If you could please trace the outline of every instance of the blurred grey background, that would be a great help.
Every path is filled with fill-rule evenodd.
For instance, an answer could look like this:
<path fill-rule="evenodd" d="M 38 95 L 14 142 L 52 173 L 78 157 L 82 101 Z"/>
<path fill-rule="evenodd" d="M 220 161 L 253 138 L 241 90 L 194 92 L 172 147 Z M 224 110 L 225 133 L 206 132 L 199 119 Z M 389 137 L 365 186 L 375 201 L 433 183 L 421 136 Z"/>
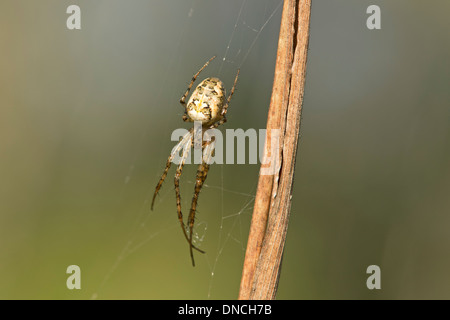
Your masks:
<path fill-rule="evenodd" d="M 219 56 L 199 77 L 219 76 L 229 89 L 239 66 L 242 73 L 228 113 L 228 121 L 221 129 L 264 129 L 270 99 L 282 6 L 281 0 L 118 0 L 100 1 L 10 0 L 0 2 L 0 283 L 1 299 L 236 299 L 259 169 L 257 165 L 213 165 L 200 196 L 196 225 L 197 244 L 208 253 L 195 255 L 197 266 L 192 268 L 188 248 L 177 221 L 172 168 L 158 198 L 153 212 L 149 209 L 152 194 L 174 143 L 169 139 L 173 129 L 190 127 L 180 119 L 184 111 L 178 102 L 194 73 L 213 55 Z M 278 294 L 278 299 L 450 299 L 450 226 L 450 190 L 450 61 L 450 2 L 444 0 L 422 1 L 381 1 L 342 0 L 313 2 L 305 97 L 291 217 Z M 183 208 L 186 213 L 192 197 L 196 166 L 185 167 L 181 183 Z M 371 291 L 366 288 L 366 268 L 373 263 L 381 268 L 382 290 Z M 366 28 L 366 8 L 373 3 L 381 7 L 382 29 L 371 31 Z M 81 30 L 66 29 L 66 8 L 73 3 L 81 6 Z M 66 268 L 73 264 L 81 266 L 81 290 L 66 289 Z"/>

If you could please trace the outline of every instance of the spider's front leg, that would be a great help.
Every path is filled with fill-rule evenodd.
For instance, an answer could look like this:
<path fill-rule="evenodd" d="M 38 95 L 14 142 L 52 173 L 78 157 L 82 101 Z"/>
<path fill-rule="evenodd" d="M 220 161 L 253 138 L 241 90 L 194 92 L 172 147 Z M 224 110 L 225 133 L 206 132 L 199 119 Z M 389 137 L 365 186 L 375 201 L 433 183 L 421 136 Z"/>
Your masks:
<path fill-rule="evenodd" d="M 171 153 L 167 161 L 166 166 L 162 175 L 155 189 L 151 205 L 151 210 L 153 210 L 155 200 L 158 193 L 166 177 L 171 166 L 172 162 L 175 157 L 182 149 L 186 148 L 186 145 L 190 145 L 192 142 L 192 132 L 187 132 L 189 133 L 185 134 L 178 144 L 173 148 Z"/>
<path fill-rule="evenodd" d="M 186 110 L 182 117 L 183 121 L 188 122 L 192 122 L 192 121 L 189 116 L 188 117 Z"/>
<path fill-rule="evenodd" d="M 185 162 L 189 154 L 191 148 L 192 142 L 192 129 L 190 133 L 190 138 L 188 142 L 186 142 L 184 146 L 182 155 L 181 160 L 177 168 L 174 180 L 176 199 L 177 213 L 179 221 L 185 237 L 188 242 L 191 243 L 189 239 L 183 219 L 181 207 L 181 198 L 179 184 L 180 179 Z M 194 246 L 191 247 L 204 254 L 204 251 Z"/>
<path fill-rule="evenodd" d="M 210 129 L 214 129 L 225 123 L 227 120 L 226 116 L 224 114 L 221 119 L 222 120 L 220 120 L 209 127 Z"/>
<path fill-rule="evenodd" d="M 195 266 L 193 251 L 195 248 L 192 243 L 193 239 L 193 232 L 195 217 L 196 209 L 199 195 L 202 187 L 207 177 L 211 160 L 214 150 L 215 144 L 214 139 L 213 141 L 207 142 L 203 145 L 203 155 L 202 162 L 199 166 L 197 171 L 195 187 L 194 195 L 192 201 L 189 217 L 188 216 L 189 237 L 190 253 L 192 261 L 193 266 Z"/>

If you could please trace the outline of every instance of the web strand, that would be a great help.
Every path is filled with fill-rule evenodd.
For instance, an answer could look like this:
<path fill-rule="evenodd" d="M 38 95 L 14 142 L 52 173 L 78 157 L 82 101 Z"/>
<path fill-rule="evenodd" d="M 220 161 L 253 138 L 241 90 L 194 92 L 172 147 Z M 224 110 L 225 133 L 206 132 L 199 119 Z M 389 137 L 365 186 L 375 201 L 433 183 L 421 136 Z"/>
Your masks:
<path fill-rule="evenodd" d="M 250 191 L 227 188 L 227 183 L 223 165 L 213 164 L 210 172 L 216 171 L 220 178 L 220 185 L 216 186 L 204 183 L 202 193 L 215 192 L 220 194 L 220 223 L 218 231 L 213 229 L 213 233 L 217 233 L 217 243 L 215 251 L 203 255 L 204 260 L 210 271 L 208 289 L 205 294 L 206 298 L 211 298 L 215 292 L 214 287 L 219 265 L 222 260 L 225 248 L 231 245 L 237 246 L 239 252 L 244 256 L 247 230 L 243 230 L 243 222 L 249 220 L 254 202 L 256 185 Z M 265 14 L 257 27 L 246 22 L 246 17 L 253 15 L 252 0 L 242 0 L 230 36 L 227 40 L 217 76 L 221 76 L 227 62 L 232 66 L 233 72 L 237 69 L 243 67 L 258 40 L 275 15 L 280 11 L 282 0 L 267 0 L 264 9 Z M 170 230 L 179 228 L 179 223 L 175 216 L 170 217 L 165 225 L 154 226 L 149 224 L 149 220 L 155 216 L 149 209 L 149 201 L 153 194 L 153 181 L 151 181 L 148 192 L 134 222 L 128 237 L 92 298 L 97 298 L 104 287 L 111 279 L 124 260 L 134 254 L 149 254 L 140 250 L 146 245 L 154 241 L 159 237 Z M 174 61 L 182 59 L 181 49 L 191 26 L 195 21 L 194 17 L 198 6 L 203 4 L 199 1 L 193 0 L 186 16 L 185 27 L 181 30 L 178 42 L 178 50 L 170 55 L 168 66 L 158 90 L 159 97 L 163 96 L 163 92 L 174 72 L 172 72 Z M 124 192 L 128 188 L 135 172 L 135 168 L 142 151 L 146 147 L 144 142 L 152 126 L 147 126 L 142 129 L 136 151 L 132 158 L 124 179 L 124 183 L 119 195 L 119 202 L 123 199 Z M 194 228 L 195 245 L 199 245 L 203 241 L 210 241 L 207 235 L 208 227 L 207 218 L 203 218 L 207 221 L 196 221 L 196 229 Z M 163 191 L 155 204 L 170 201 L 175 201 L 172 189 L 166 186 L 165 193 Z M 232 195 L 242 201 L 238 210 L 232 211 L 227 204 L 227 197 Z M 160 154 L 161 167 L 155 173 L 155 179 L 159 178 L 160 171 L 164 166 L 166 155 Z M 236 49 L 234 57 L 230 60 L 230 53 L 232 48 Z M 161 149 L 168 143 L 162 138 Z M 187 180 L 185 184 L 192 186 L 195 182 Z M 166 113 L 166 117 L 170 116 Z"/>

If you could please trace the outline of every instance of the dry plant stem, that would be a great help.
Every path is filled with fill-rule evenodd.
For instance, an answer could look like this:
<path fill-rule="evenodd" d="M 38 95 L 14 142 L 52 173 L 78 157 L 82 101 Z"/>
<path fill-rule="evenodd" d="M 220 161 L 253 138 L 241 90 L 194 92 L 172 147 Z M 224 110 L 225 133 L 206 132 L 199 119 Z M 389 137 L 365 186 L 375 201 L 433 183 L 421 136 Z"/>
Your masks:
<path fill-rule="evenodd" d="M 239 299 L 274 299 L 276 294 L 291 204 L 292 187 L 300 124 L 305 78 L 309 31 L 311 0 L 285 0 L 283 9 L 273 87 L 267 123 L 267 130 L 265 156 L 270 158 L 269 152 L 271 135 L 271 129 L 280 129 L 279 146 L 279 158 L 281 162 L 281 168 L 273 175 L 260 175 L 258 185 L 240 287 Z"/>

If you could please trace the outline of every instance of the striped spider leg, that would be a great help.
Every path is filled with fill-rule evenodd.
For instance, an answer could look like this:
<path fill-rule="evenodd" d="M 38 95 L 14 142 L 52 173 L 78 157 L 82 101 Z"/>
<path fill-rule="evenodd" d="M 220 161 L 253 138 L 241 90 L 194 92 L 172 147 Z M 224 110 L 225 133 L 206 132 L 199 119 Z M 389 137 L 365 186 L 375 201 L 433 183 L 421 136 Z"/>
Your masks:
<path fill-rule="evenodd" d="M 201 253 L 205 253 L 193 245 L 193 233 L 194 223 L 198 199 L 201 189 L 206 179 L 212 157 L 214 153 L 215 143 L 213 139 L 209 141 L 203 141 L 204 132 L 209 129 L 216 128 L 226 122 L 226 115 L 229 103 L 234 93 L 239 74 L 238 70 L 233 86 L 227 99 L 225 100 L 226 91 L 223 83 L 220 79 L 212 77 L 204 79 L 195 89 L 186 104 L 186 99 L 194 83 L 201 72 L 216 57 L 214 56 L 206 62 L 192 78 L 190 83 L 184 95 L 181 97 L 180 102 L 185 109 L 185 112 L 182 118 L 184 122 L 201 122 L 201 134 L 202 141 L 197 147 L 195 139 L 196 133 L 193 128 L 187 133 L 183 137 L 180 141 L 173 149 L 168 159 L 163 173 L 157 185 L 153 196 L 151 208 L 153 209 L 155 199 L 166 177 L 172 162 L 176 156 L 182 151 L 182 155 L 174 179 L 178 218 L 184 234 L 190 248 L 190 254 L 193 266 L 195 266 L 193 248 Z M 179 183 L 183 167 L 192 147 L 202 149 L 202 161 L 197 170 L 195 186 L 191 207 L 187 222 L 187 229 L 184 223 L 181 208 L 181 201 Z"/>

